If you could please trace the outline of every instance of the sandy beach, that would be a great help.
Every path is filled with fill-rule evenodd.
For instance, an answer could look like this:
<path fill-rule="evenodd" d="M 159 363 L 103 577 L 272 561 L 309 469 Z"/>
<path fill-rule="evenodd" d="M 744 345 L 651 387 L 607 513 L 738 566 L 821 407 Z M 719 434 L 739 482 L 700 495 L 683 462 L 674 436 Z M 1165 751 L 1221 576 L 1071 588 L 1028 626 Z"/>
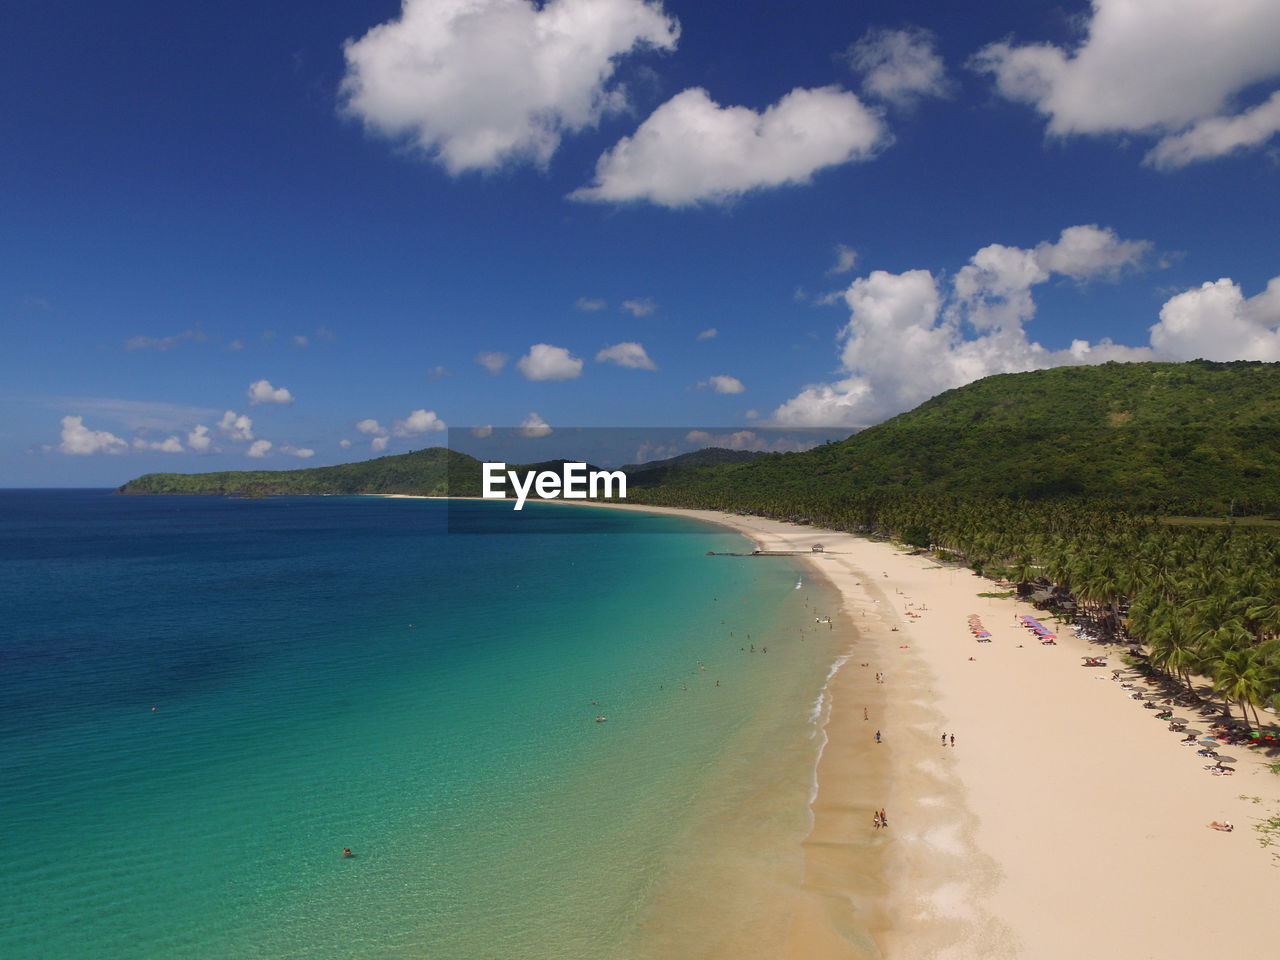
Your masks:
<path fill-rule="evenodd" d="M 1129 695 L 1144 686 L 1126 687 L 1112 678 L 1118 656 L 1103 667 L 1084 667 L 1082 657 L 1106 652 L 1063 627 L 1054 646 L 1043 645 L 1016 622 L 1016 615 L 1037 612 L 1014 599 L 980 598 L 993 584 L 969 571 L 853 535 L 710 511 L 660 510 L 726 525 L 748 535 L 764 550 L 797 551 L 843 598 L 843 610 L 830 612 L 855 626 L 858 637 L 829 689 L 832 705 L 813 809 L 815 827 L 805 843 L 805 879 L 793 905 L 788 957 L 801 958 L 1075 958 L 1081 956 L 1176 958 L 1266 949 L 1274 937 L 1274 901 L 1280 886 L 1280 861 L 1258 843 L 1255 822 L 1280 812 L 1280 778 L 1268 772 L 1262 752 L 1224 746 L 1235 775 L 1215 777 L 1206 768 L 1210 763 Z M 974 641 L 966 620 L 976 613 L 992 637 L 988 644 Z M 1178 708 L 1192 730 L 1208 731 L 1209 721 Z M 871 823 L 876 808 L 886 809 L 890 827 L 878 831 Z M 1214 819 L 1236 825 L 1230 834 L 1207 828 Z"/>

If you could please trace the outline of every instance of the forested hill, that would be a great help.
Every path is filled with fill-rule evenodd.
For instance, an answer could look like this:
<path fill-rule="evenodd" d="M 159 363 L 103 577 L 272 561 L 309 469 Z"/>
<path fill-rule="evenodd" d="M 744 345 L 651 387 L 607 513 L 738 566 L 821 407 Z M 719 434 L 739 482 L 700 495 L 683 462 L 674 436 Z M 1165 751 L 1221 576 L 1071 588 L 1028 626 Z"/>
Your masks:
<path fill-rule="evenodd" d="M 886 491 L 1041 500 L 1065 496 L 1104 497 L 1141 510 L 1203 514 L 1280 513 L 1280 364 L 1191 362 L 1067 367 L 990 377 L 942 394 L 909 411 L 844 440 L 801 453 L 754 455 L 716 449 L 625 469 L 633 474 L 632 500 L 772 511 L 778 505 Z M 385 493 L 479 495 L 479 462 L 465 454 L 435 448 L 350 464 L 285 471 L 240 471 L 199 474 L 149 474 L 123 485 L 120 493 L 248 495 Z"/>
<path fill-rule="evenodd" d="M 1066 496 L 1104 497 L 1143 510 L 1212 514 L 1280 512 L 1280 364 L 1192 362 L 1188 363 L 1112 363 L 993 376 L 944 393 L 907 412 L 841 441 L 802 453 L 765 455 L 747 464 L 707 467 L 638 496 L 656 502 L 771 509 L 766 503 L 887 491 L 1045 499 Z"/>
<path fill-rule="evenodd" d="M 478 495 L 479 461 L 441 446 L 408 453 L 341 465 L 278 471 L 233 471 L 192 474 L 157 473 L 144 475 L 126 483 L 116 491 L 123 494 L 188 494 L 244 496 L 264 496 L 286 494 L 376 494 L 397 493 L 430 496 L 454 495 Z M 465 489 L 459 490 L 459 478 L 465 478 Z"/>

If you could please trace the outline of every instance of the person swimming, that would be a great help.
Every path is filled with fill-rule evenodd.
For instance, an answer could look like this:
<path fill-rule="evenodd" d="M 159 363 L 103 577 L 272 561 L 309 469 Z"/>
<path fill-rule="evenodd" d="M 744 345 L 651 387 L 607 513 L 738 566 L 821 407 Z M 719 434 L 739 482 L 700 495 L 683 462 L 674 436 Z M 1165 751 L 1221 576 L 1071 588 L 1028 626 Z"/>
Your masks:
<path fill-rule="evenodd" d="M 348 847 L 344 847 L 341 855 L 345 858 L 354 858 L 355 856 L 352 850 Z"/>

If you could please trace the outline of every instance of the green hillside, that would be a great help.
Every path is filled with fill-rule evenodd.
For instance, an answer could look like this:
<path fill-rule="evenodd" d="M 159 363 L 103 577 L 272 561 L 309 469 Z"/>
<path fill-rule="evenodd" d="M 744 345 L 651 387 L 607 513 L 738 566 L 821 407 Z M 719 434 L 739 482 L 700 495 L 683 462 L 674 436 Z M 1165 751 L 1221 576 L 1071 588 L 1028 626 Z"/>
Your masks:
<path fill-rule="evenodd" d="M 1049 500 L 1065 497 L 1106 498 L 1128 508 L 1154 512 L 1205 515 L 1280 513 L 1280 364 L 1195 362 L 1185 363 L 1105 364 L 993 376 L 942 394 L 907 412 L 841 441 L 798 454 L 760 454 L 712 448 L 662 461 L 626 466 L 635 500 L 770 510 L 770 505 L 893 492 Z M 390 493 L 478 495 L 479 464 L 474 458 L 441 447 L 350 464 L 283 471 L 240 471 L 200 474 L 147 474 L 119 488 L 125 494 L 214 494 L 233 495 Z"/>
<path fill-rule="evenodd" d="M 752 509 L 760 498 L 865 494 L 877 491 L 994 496 L 1040 500 L 1066 496 L 1105 497 L 1142 510 L 1203 514 L 1280 512 L 1280 364 L 1195 362 L 1185 363 L 1105 364 L 993 376 L 942 394 L 907 412 L 841 441 L 802 453 L 765 455 L 749 463 L 702 469 L 695 476 L 679 476 L 651 494 L 665 503 L 692 496 Z"/>
<path fill-rule="evenodd" d="M 710 447 L 669 458 L 624 466 L 620 469 L 628 475 L 629 489 L 655 487 L 665 484 L 688 482 L 704 476 L 714 476 L 716 466 L 748 463 L 764 455 L 758 451 L 733 450 L 720 447 Z"/>

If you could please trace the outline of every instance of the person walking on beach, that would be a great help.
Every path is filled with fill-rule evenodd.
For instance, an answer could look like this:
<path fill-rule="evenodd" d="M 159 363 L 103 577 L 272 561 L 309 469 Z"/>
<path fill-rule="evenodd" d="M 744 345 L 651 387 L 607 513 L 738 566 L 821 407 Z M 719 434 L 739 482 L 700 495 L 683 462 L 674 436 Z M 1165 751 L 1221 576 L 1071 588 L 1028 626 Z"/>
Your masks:
<path fill-rule="evenodd" d="M 879 814 L 880 820 L 883 827 L 887 828 L 888 825 L 887 820 L 887 815 L 884 809 L 880 809 Z"/>
<path fill-rule="evenodd" d="M 947 740 L 947 736 L 945 732 L 941 735 L 941 737 L 942 745 L 946 745 Z"/>
<path fill-rule="evenodd" d="M 950 734 L 950 746 L 953 747 L 955 746 L 955 738 L 954 734 Z"/>
<path fill-rule="evenodd" d="M 865 706 L 864 709 L 864 721 L 869 719 L 868 710 Z"/>
<path fill-rule="evenodd" d="M 875 734 L 875 740 L 878 744 L 881 743 L 881 733 L 878 729 Z"/>

